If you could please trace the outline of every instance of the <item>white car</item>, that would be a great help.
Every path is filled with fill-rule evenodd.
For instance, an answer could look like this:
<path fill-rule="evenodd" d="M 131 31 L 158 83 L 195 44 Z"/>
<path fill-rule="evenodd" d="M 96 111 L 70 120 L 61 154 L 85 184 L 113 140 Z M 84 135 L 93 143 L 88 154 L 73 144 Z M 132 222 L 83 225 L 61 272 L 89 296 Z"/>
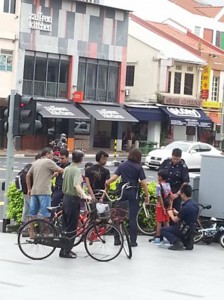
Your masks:
<path fill-rule="evenodd" d="M 145 165 L 149 167 L 149 168 L 153 168 L 158 169 L 160 165 L 165 159 L 173 157 L 172 156 L 172 151 L 174 148 L 178 148 L 182 150 L 182 159 L 184 159 L 186 164 L 187 165 L 189 169 L 200 169 L 201 165 L 201 158 L 202 154 L 211 155 L 218 155 L 218 156 L 222 155 L 221 152 L 212 146 L 208 144 L 199 142 L 176 141 L 171 143 L 164 147 L 150 151 L 146 157 L 145 161 Z"/>

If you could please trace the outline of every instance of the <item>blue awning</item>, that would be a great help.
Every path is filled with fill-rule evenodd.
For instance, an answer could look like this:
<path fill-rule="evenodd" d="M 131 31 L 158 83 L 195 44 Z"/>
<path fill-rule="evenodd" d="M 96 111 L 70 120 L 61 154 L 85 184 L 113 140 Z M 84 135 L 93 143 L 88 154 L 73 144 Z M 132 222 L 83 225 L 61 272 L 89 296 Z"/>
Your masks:
<path fill-rule="evenodd" d="M 212 120 L 206 115 L 202 109 L 191 108 L 181 107 L 164 106 L 160 106 L 161 111 L 165 113 L 167 117 L 169 117 L 170 121 L 172 125 L 187 126 L 197 126 L 207 128 L 211 128 L 212 126 Z"/>
<path fill-rule="evenodd" d="M 157 107 L 145 107 L 125 106 L 125 110 L 127 111 L 138 120 L 141 121 L 158 121 L 160 122 L 164 116 L 163 115 L 162 111 Z"/>

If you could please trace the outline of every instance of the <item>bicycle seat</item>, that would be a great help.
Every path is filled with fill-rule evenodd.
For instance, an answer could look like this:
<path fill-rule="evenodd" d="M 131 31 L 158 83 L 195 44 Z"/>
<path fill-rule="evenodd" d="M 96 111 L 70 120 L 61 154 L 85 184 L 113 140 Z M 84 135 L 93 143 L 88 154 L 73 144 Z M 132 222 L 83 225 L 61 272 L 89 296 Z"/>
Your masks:
<path fill-rule="evenodd" d="M 200 206 L 204 209 L 211 209 L 212 206 L 211 205 L 207 205 L 199 204 L 199 206 Z"/>
<path fill-rule="evenodd" d="M 61 206 L 56 206 L 54 207 L 47 207 L 48 212 L 51 212 L 49 213 L 54 212 L 55 212 L 59 210 L 60 208 L 61 210 Z"/>

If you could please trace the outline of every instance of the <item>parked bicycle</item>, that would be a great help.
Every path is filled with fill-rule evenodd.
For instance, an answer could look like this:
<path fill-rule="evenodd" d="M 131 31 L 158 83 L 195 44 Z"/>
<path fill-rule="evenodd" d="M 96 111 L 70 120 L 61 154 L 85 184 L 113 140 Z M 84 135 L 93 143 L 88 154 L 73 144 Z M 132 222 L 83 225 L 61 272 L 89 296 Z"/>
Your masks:
<path fill-rule="evenodd" d="M 79 225 L 76 231 L 72 232 L 76 238 L 75 246 L 83 240 L 86 252 L 95 260 L 104 262 L 109 261 L 115 258 L 119 255 L 123 248 L 124 241 L 123 236 L 118 228 L 110 221 L 111 212 L 108 208 L 104 213 L 99 213 L 95 206 L 93 210 L 92 206 L 84 221 L 79 223 Z M 70 248 L 72 238 L 65 237 L 67 233 L 61 230 L 60 218 L 58 218 L 58 222 L 56 226 L 55 219 L 51 221 L 42 218 L 36 218 L 28 221 L 21 227 L 18 233 L 18 246 L 22 253 L 30 259 L 39 260 L 49 257 L 54 252 L 56 248 L 64 248 L 62 249 Z M 121 242 L 119 246 L 114 246 L 114 238 L 112 232 L 118 236 Z M 29 232 L 29 237 L 25 237 L 24 233 L 26 233 Z M 91 206 L 88 202 L 89 207 Z"/>

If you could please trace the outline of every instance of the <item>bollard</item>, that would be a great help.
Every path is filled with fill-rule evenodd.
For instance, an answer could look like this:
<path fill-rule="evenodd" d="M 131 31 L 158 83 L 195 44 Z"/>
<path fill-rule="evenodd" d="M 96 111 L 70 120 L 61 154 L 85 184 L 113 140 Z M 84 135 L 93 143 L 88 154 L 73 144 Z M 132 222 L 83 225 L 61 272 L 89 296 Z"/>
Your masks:
<path fill-rule="evenodd" d="M 114 143 L 114 161 L 116 161 L 117 151 L 117 141 L 115 138 Z"/>

